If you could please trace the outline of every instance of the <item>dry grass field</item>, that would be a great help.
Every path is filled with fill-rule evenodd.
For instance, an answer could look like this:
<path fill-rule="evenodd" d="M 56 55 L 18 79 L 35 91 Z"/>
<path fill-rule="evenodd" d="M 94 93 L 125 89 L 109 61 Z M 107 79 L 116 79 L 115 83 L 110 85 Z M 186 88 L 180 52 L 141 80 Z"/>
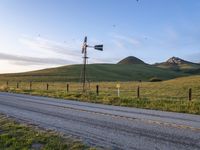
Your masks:
<path fill-rule="evenodd" d="M 63 99 L 69 99 L 74 100 L 85 101 L 95 103 L 99 103 L 111 105 L 115 105 L 133 107 L 150 109 L 154 109 L 166 111 L 181 112 L 185 113 L 200 114 L 200 76 L 192 76 L 188 77 L 184 77 L 160 82 L 95 82 L 88 84 L 88 90 L 85 94 L 82 91 L 81 83 L 73 82 L 47 82 L 32 82 L 32 86 L 30 90 L 30 82 L 20 82 L 17 89 L 17 82 L 8 82 L 8 86 L 5 81 L 0 82 L 1 91 L 4 91 L 20 93 L 53 97 Z M 190 87 L 192 90 L 192 101 L 188 101 L 189 89 Z M 120 95 L 118 98 L 116 84 L 120 84 Z M 138 99 L 137 93 L 137 89 L 139 85 L 140 89 L 140 96 Z M 99 93 L 97 96 L 96 89 L 96 85 L 100 86 L 99 87 Z M 69 84 L 69 88 L 67 92 L 67 84 Z M 47 91 L 47 84 L 49 85 Z"/>

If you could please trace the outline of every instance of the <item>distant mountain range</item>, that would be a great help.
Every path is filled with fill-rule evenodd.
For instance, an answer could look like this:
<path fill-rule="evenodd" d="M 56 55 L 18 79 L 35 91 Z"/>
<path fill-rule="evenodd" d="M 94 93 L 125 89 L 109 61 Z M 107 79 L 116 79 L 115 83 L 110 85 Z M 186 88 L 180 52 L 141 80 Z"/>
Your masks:
<path fill-rule="evenodd" d="M 153 64 L 152 66 L 153 66 L 165 69 L 169 69 L 177 72 L 181 72 L 194 74 L 195 72 L 195 74 L 200 73 L 200 65 L 199 63 L 195 63 L 188 61 L 182 59 L 178 57 L 172 57 L 170 58 L 164 62 L 158 63 Z M 127 57 L 118 62 L 117 64 L 128 64 L 126 65 L 135 64 L 148 64 L 146 63 L 140 59 L 137 58 L 133 56 L 128 56 L 130 57 Z"/>
<path fill-rule="evenodd" d="M 149 81 L 153 78 L 157 78 L 162 80 L 166 80 L 179 77 L 200 74 L 200 64 L 191 62 L 181 59 L 177 57 L 173 57 L 167 60 L 166 62 L 158 63 L 152 65 L 148 64 L 141 60 L 133 56 L 130 56 L 123 59 L 116 64 L 91 64 L 87 65 L 87 79 L 91 81 L 136 81 L 140 80 L 145 81 Z M 54 81 L 66 81 L 64 82 L 76 81 L 76 82 L 80 81 L 80 78 L 82 70 L 82 64 L 78 65 L 70 65 L 54 68 L 45 69 L 41 70 L 22 73 L 4 74 L 0 74 L 0 80 L 3 81 L 41 81 L 45 82 Z"/>

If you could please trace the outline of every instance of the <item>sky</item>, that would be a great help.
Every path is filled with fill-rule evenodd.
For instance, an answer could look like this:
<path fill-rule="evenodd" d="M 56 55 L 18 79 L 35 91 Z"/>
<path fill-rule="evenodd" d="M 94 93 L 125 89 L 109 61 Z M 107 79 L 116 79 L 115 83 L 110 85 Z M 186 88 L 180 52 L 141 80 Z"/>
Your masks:
<path fill-rule="evenodd" d="M 20 72 L 73 64 L 78 64 L 82 63 L 82 59 L 81 48 L 84 37 L 87 36 L 89 45 L 104 44 L 104 52 L 92 49 L 88 49 L 89 63 L 115 63 L 128 56 L 134 56 L 139 58 L 146 62 L 151 64 L 165 61 L 173 56 L 179 57 L 194 62 L 200 62 L 200 1 L 198 0 L 105 0 L 0 0 L 0 73 L 5 73 Z"/>

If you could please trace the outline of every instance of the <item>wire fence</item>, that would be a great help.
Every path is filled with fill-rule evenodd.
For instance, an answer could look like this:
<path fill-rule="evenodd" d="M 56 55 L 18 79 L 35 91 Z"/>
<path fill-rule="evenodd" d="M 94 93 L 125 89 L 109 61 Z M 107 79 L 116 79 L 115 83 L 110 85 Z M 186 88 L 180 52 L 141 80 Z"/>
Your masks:
<path fill-rule="evenodd" d="M 162 82 L 153 83 L 145 82 L 144 83 L 138 82 L 92 82 L 94 83 L 87 84 L 87 92 L 90 92 L 97 95 L 97 96 L 108 97 L 115 97 L 126 98 L 124 97 L 132 98 L 136 98 L 154 100 L 200 100 L 200 85 L 198 84 L 178 84 L 176 85 L 172 83 Z M 82 93 L 82 87 L 81 83 L 69 82 L 19 82 L 7 81 L 5 82 L 0 82 L 1 88 L 1 90 L 6 90 L 19 91 L 30 92 L 34 91 L 35 92 L 39 91 L 51 93 L 49 92 L 57 92 L 57 93 L 61 92 L 66 94 L 81 93 Z"/>

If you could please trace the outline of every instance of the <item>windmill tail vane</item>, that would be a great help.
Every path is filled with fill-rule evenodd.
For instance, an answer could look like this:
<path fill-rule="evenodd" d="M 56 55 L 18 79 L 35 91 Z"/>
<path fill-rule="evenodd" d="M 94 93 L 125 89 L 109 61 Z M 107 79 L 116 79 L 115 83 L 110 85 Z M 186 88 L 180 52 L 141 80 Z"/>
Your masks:
<path fill-rule="evenodd" d="M 103 51 L 103 45 L 96 45 L 95 44 L 94 49 L 98 50 Z"/>

